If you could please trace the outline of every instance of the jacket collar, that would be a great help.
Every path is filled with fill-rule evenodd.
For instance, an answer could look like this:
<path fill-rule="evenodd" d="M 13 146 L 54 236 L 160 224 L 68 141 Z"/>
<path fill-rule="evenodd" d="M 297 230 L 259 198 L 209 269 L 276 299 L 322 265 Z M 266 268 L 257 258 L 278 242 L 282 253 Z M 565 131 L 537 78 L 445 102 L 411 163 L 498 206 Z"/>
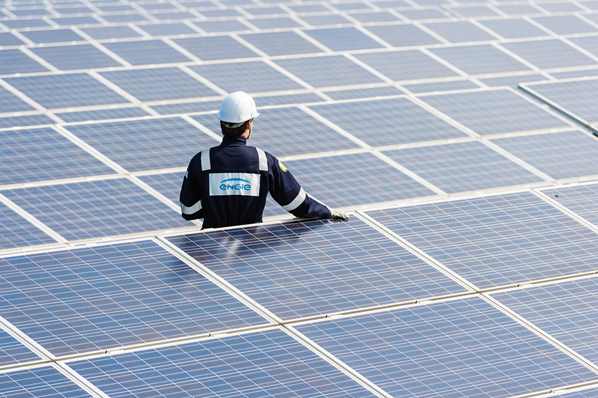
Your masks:
<path fill-rule="evenodd" d="M 235 145 L 246 145 L 246 140 L 242 138 L 238 137 L 233 137 L 223 136 L 223 137 L 222 141 L 220 145 L 222 146 Z"/>

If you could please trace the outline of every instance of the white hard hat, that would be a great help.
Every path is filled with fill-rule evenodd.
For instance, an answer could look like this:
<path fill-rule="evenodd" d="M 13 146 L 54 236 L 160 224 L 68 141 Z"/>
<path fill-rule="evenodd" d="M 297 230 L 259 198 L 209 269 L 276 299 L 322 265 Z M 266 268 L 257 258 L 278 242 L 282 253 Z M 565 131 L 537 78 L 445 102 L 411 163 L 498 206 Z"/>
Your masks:
<path fill-rule="evenodd" d="M 259 116 L 255 102 L 251 96 L 241 90 L 236 92 L 232 93 L 225 97 L 220 107 L 219 114 L 219 118 L 221 121 L 233 124 L 239 124 Z"/>

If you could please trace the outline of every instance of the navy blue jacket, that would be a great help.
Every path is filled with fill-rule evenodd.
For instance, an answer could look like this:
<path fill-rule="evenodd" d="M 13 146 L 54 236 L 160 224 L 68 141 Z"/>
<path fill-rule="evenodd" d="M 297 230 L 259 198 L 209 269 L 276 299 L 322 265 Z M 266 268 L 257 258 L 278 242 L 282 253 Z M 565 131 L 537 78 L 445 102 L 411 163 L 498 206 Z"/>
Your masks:
<path fill-rule="evenodd" d="M 187 220 L 204 218 L 203 228 L 213 228 L 261 222 L 267 196 L 269 192 L 274 200 L 296 217 L 305 218 L 330 218 L 331 212 L 329 208 L 307 195 L 293 176 L 276 157 L 258 148 L 246 145 L 245 139 L 224 137 L 220 145 L 196 154 L 190 162 L 183 183 L 180 194 L 180 200 L 182 215 Z"/>

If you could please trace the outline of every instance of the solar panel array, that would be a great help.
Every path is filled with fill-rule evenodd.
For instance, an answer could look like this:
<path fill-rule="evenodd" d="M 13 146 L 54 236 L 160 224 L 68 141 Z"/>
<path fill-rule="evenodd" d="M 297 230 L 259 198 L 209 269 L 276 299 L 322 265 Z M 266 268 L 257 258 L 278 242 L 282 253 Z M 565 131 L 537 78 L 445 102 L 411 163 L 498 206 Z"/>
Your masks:
<path fill-rule="evenodd" d="M 417 397 L 598 396 L 598 158 L 596 90 L 598 86 L 598 2 L 592 0 L 103 0 L 0 0 L 0 270 L 0 397 Z M 254 95 L 260 111 L 251 142 L 281 158 L 312 197 L 354 213 L 349 223 L 293 219 L 269 197 L 263 225 L 204 231 L 178 214 L 178 191 L 189 159 L 197 152 L 220 143 L 217 109 L 224 95 L 242 89 Z"/>

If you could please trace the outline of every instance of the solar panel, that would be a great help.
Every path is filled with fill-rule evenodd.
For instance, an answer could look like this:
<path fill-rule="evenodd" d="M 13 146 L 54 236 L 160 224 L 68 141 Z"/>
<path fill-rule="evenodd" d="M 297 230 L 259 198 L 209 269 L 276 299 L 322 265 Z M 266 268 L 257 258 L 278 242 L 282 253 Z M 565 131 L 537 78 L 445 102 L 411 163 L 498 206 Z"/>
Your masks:
<path fill-rule="evenodd" d="M 540 182 L 540 178 L 536 176 L 479 142 L 469 142 L 457 144 L 428 146 L 417 148 L 411 148 L 395 151 L 389 151 L 384 154 L 404 165 L 417 174 L 446 192 L 452 193 Z"/>
<path fill-rule="evenodd" d="M 173 173 L 169 173 L 148 175 L 139 177 L 142 181 L 146 183 L 176 204 L 179 204 L 179 195 L 183 179 L 185 172 L 175 172 Z"/>
<path fill-rule="evenodd" d="M 187 25 L 181 22 L 177 22 L 173 23 L 152 23 L 150 24 L 136 25 L 151 36 L 157 36 L 155 37 L 176 35 L 197 34 L 197 31 L 192 29 Z M 154 14 L 153 16 L 161 20 L 163 16 L 172 17 L 172 15 L 158 15 Z M 186 16 L 191 17 L 191 14 L 184 14 L 181 16 Z"/>
<path fill-rule="evenodd" d="M 40 358 L 9 334 L 0 328 L 0 366 L 3 366 L 22 363 L 39 360 Z M 0 394 L 4 394 L 2 392 L 3 388 L 0 386 Z"/>
<path fill-rule="evenodd" d="M 196 37 L 179 39 L 175 40 L 177 44 L 192 54 L 203 60 L 233 59 L 258 57 L 257 54 L 236 40 L 229 36 L 212 36 L 210 37 Z"/>
<path fill-rule="evenodd" d="M 598 314 L 598 278 L 571 281 L 565 281 L 558 284 L 494 294 L 495 298 L 548 334 L 594 363 L 598 362 L 598 342 L 595 338 L 598 332 L 598 326 L 595 321 Z"/>
<path fill-rule="evenodd" d="M 217 141 L 179 117 L 165 117 L 159 118 L 113 122 L 105 122 L 94 124 L 71 125 L 66 127 L 69 131 L 107 156 L 126 169 L 132 171 L 178 167 L 186 167 L 191 157 L 201 150 L 216 145 Z"/>
<path fill-rule="evenodd" d="M 217 96 L 218 94 L 194 78 L 178 68 L 152 68 L 150 69 L 120 70 L 121 71 L 102 72 L 101 75 L 114 83 L 121 88 L 141 101 L 153 101 L 179 99 L 202 97 Z"/>
<path fill-rule="evenodd" d="M 342 55 L 335 55 L 331 56 L 322 56 L 308 57 L 293 59 L 280 59 L 275 62 L 307 83 L 315 87 L 327 87 L 347 85 L 375 83 L 381 83 L 380 79 L 363 68 Z"/>
<path fill-rule="evenodd" d="M 352 24 L 347 18 L 342 15 L 338 14 L 322 14 L 320 15 L 303 15 L 300 19 L 306 23 L 311 26 L 320 26 L 335 25 Z"/>
<path fill-rule="evenodd" d="M 294 31 L 282 31 L 278 32 L 254 33 L 241 35 L 241 39 L 245 40 L 262 51 L 271 56 L 311 53 L 321 52 L 322 50 L 304 38 Z"/>
<path fill-rule="evenodd" d="M 0 21 L 0 23 L 10 29 L 32 28 L 37 27 L 49 27 L 50 23 L 42 19 L 38 18 L 31 18 L 29 19 L 4 19 Z"/>
<path fill-rule="evenodd" d="M 566 35 L 582 33 L 594 33 L 598 32 L 598 28 L 590 24 L 581 18 L 575 15 L 552 15 L 550 16 L 544 16 L 534 17 L 533 20 L 558 35 Z"/>
<path fill-rule="evenodd" d="M 292 161 L 286 162 L 289 167 L 308 193 L 312 194 L 318 199 L 333 207 L 340 207 L 411 198 L 421 196 L 433 195 L 435 193 L 370 153 L 363 154 L 345 155 Z"/>
<path fill-rule="evenodd" d="M 5 81 L 38 103 L 47 108 L 63 108 L 126 103 L 128 101 L 89 75 L 84 73 L 69 73 L 65 74 L 46 75 L 10 78 L 5 79 Z"/>
<path fill-rule="evenodd" d="M 532 37 L 538 37 L 549 36 L 546 32 L 527 20 L 522 18 L 512 18 L 504 19 L 495 19 L 479 21 L 482 25 L 490 29 L 499 35 L 507 39 L 516 39 Z"/>
<path fill-rule="evenodd" d="M 413 142 L 464 137 L 464 133 L 435 116 L 406 98 L 395 98 L 391 99 L 375 100 L 310 106 L 310 108 L 329 120 L 360 139 L 371 145 L 380 145 L 403 144 Z M 376 114 L 377 118 L 370 118 L 371 114 Z"/>
<path fill-rule="evenodd" d="M 95 238 L 99 237 L 179 227 L 188 225 L 177 213 L 160 202 L 126 179 L 118 179 L 77 183 L 5 191 L 1 192 L 68 240 Z"/>
<path fill-rule="evenodd" d="M 20 33 L 34 43 L 43 44 L 65 42 L 84 41 L 84 38 L 79 35 L 72 29 L 43 29 L 45 30 L 24 31 Z"/>
<path fill-rule="evenodd" d="M 448 41 L 452 43 L 490 41 L 495 40 L 496 38 L 470 21 L 449 21 L 447 22 L 437 22 L 424 24 L 425 27 L 433 31 Z"/>
<path fill-rule="evenodd" d="M 253 61 L 251 62 L 239 62 L 224 64 L 216 64 L 193 66 L 192 70 L 228 92 L 240 91 L 253 92 L 264 92 L 285 90 L 302 89 L 300 85 L 272 67 L 262 61 Z M 251 79 L 240 79 L 239 76 L 251 76 Z"/>
<path fill-rule="evenodd" d="M 256 27 L 261 30 L 274 29 L 286 29 L 303 27 L 296 20 L 289 17 L 263 17 L 259 18 L 247 18 L 246 21 L 250 24 Z"/>
<path fill-rule="evenodd" d="M 357 55 L 356 58 L 372 67 L 376 70 L 392 80 L 398 81 L 456 77 L 457 73 L 447 67 L 426 54 L 419 50 L 413 50 L 409 51 L 399 51 L 368 53 Z"/>
<path fill-rule="evenodd" d="M 23 44 L 23 41 L 13 34 L 14 33 L 8 32 L 0 32 L 0 45 L 3 46 L 17 46 Z"/>
<path fill-rule="evenodd" d="M 8 249 L 27 246 L 43 244 L 54 243 L 54 240 L 3 204 L 0 204 L 0 249 Z"/>
<path fill-rule="evenodd" d="M 89 69 L 106 68 L 121 65 L 119 63 L 90 44 L 80 44 L 76 45 L 31 48 L 34 53 L 60 70 L 66 70 Z"/>
<path fill-rule="evenodd" d="M 44 115 L 28 115 L 24 116 L 0 117 L 0 129 L 20 127 L 30 126 L 34 126 L 49 125 L 54 123 L 53 120 Z"/>
<path fill-rule="evenodd" d="M 44 367 L 5 373 L 0 373 L 0 395 L 8 397 L 34 397 L 55 398 L 87 398 L 91 396 L 51 366 Z"/>
<path fill-rule="evenodd" d="M 512 194 L 463 200 L 370 212 L 371 216 L 478 287 L 485 288 L 502 286 L 534 280 L 557 277 L 591 271 L 596 269 L 595 253 L 598 248 L 598 241 L 593 232 L 540 199 L 529 193 Z"/>
<path fill-rule="evenodd" d="M 311 324 L 298 327 L 300 331 L 390 394 L 405 397 L 512 396 L 595 379 L 594 373 L 484 301 L 477 298 L 460 300 Z"/>
<path fill-rule="evenodd" d="M 555 178 L 567 178 L 598 174 L 598 166 L 594 160 L 598 154 L 598 141 L 579 131 L 571 131 L 555 134 L 549 134 L 508 138 L 493 141 L 497 144 L 538 169 Z"/>
<path fill-rule="evenodd" d="M 424 101 L 466 127 L 481 135 L 508 133 L 569 127 L 566 123 L 552 114 L 547 112 L 538 106 L 509 90 L 505 89 L 498 89 L 461 93 L 455 93 L 420 97 Z"/>
<path fill-rule="evenodd" d="M 492 45 L 473 45 L 461 46 L 439 47 L 430 49 L 431 52 L 441 58 L 468 74 L 475 75 L 524 71 L 530 70 L 529 68 L 503 51 Z"/>
<path fill-rule="evenodd" d="M 255 98 L 256 103 L 258 108 L 262 106 L 279 105 L 287 105 L 309 103 L 318 102 L 322 102 L 323 100 L 321 97 L 314 93 L 306 93 L 302 94 L 287 94 L 275 95 L 263 96 Z"/>
<path fill-rule="evenodd" d="M 517 42 L 503 43 L 500 45 L 539 68 L 546 69 L 566 67 L 595 65 L 595 61 L 566 43 L 558 39 L 551 39 L 547 40 L 523 41 Z M 559 53 L 559 57 L 554 55 Z"/>
<path fill-rule="evenodd" d="M 354 27 L 338 27 L 334 28 L 308 29 L 303 31 L 305 33 L 333 51 L 344 51 L 366 49 L 381 48 L 382 45 Z"/>
<path fill-rule="evenodd" d="M 218 21 L 214 20 L 208 20 L 204 21 L 193 21 L 193 25 L 196 26 L 206 32 L 211 33 L 223 33 L 247 31 L 251 30 L 247 25 L 238 20 L 222 20 Z"/>
<path fill-rule="evenodd" d="M 430 93 L 437 92 L 456 91 L 463 90 L 476 89 L 481 87 L 469 80 L 453 80 L 451 81 L 442 81 L 431 83 L 423 83 L 407 84 L 403 84 L 402 87 L 408 90 L 413 93 Z"/>
<path fill-rule="evenodd" d="M 114 25 L 116 26 L 96 27 L 90 27 L 81 29 L 84 33 L 97 40 L 115 39 L 136 38 L 141 36 L 142 34 L 128 26 L 122 25 L 123 26 Z"/>
<path fill-rule="evenodd" d="M 266 323 L 264 319 L 152 241 L 135 242 L 0 259 L 2 266 L 6 271 L 2 277 L 3 316 L 56 356 L 102 350 L 129 345 Z"/>
<path fill-rule="evenodd" d="M 598 36 L 584 36 L 580 37 L 572 38 L 569 40 L 576 45 L 589 52 L 594 56 L 598 56 Z"/>
<path fill-rule="evenodd" d="M 365 12 L 359 11 L 357 12 L 348 13 L 353 19 L 362 23 L 387 22 L 396 22 L 400 20 L 398 16 L 388 11 L 375 11 Z"/>
<path fill-rule="evenodd" d="M 229 398 L 236 397 L 247 398 L 259 396 L 310 397 L 366 397 L 371 395 L 365 389 L 287 335 L 278 330 L 268 331 L 176 346 L 70 363 L 77 372 L 98 386 L 107 394 L 114 398 L 177 395 L 183 397 L 208 397 Z"/>
<path fill-rule="evenodd" d="M 56 115 L 66 122 L 70 123 L 88 121 L 94 121 L 115 119 L 138 118 L 150 115 L 145 111 L 138 107 L 123 107 L 121 108 L 114 108 L 89 111 L 65 112 L 56 113 Z"/>
<path fill-rule="evenodd" d="M 276 156 L 283 156 L 313 152 L 322 152 L 353 148 L 357 145 L 296 107 L 281 108 L 260 110 L 260 116 L 256 121 L 249 145 L 257 146 L 267 151 L 271 151 Z M 220 132 L 219 120 L 216 114 L 194 116 L 193 118 L 215 132 Z"/>
<path fill-rule="evenodd" d="M 97 160 L 50 128 L 25 130 L 7 131 L 0 134 L 0 156 L 3 160 L 0 164 L 0 184 L 11 184 L 35 181 L 113 173 L 111 169 Z"/>
<path fill-rule="evenodd" d="M 598 122 L 598 118 L 597 114 L 598 108 L 594 99 L 594 94 L 598 87 L 598 79 L 585 79 L 581 80 L 576 80 L 560 82 L 540 83 L 525 86 L 524 89 L 534 94 L 538 94 L 552 103 L 560 110 L 576 118 L 582 122 L 588 124 L 593 124 Z"/>
<path fill-rule="evenodd" d="M 389 44 L 394 47 L 399 47 L 422 46 L 440 43 L 436 38 L 420 28 L 416 25 L 410 24 L 398 24 L 396 25 L 389 25 L 367 26 L 367 30 L 371 32 Z"/>
<path fill-rule="evenodd" d="M 592 184 L 588 185 L 581 185 L 545 190 L 543 192 L 554 200 L 558 202 L 595 225 L 598 226 L 598 196 L 598 184 Z"/>
<path fill-rule="evenodd" d="M 0 113 L 27 111 L 32 110 L 33 108 L 16 96 L 5 89 L 0 87 Z"/>
<path fill-rule="evenodd" d="M 217 111 L 221 104 L 222 100 L 214 100 L 212 101 L 197 101 L 180 103 L 160 105 L 156 105 L 152 106 L 152 109 L 162 115 L 181 114 L 204 112 Z M 257 103 L 260 99 L 255 99 Z"/>
<path fill-rule="evenodd" d="M 347 223 L 337 224 L 324 221 L 299 222 L 201 234 L 172 237 L 168 238 L 171 242 L 235 286 L 260 304 L 284 319 L 326 314 L 414 299 L 460 292 L 462 288 L 435 269 L 361 221 L 356 219 Z"/>
<path fill-rule="evenodd" d="M 103 45 L 123 59 L 134 65 L 157 64 L 163 64 L 183 62 L 191 61 L 184 55 L 170 46 L 162 40 L 139 40 L 136 41 L 104 43 Z"/>
<path fill-rule="evenodd" d="M 394 86 L 381 86 L 383 87 L 365 88 L 354 89 L 328 90 L 323 91 L 325 94 L 330 97 L 334 100 L 353 99 L 361 98 L 380 97 L 396 96 L 403 93 Z"/>
<path fill-rule="evenodd" d="M 25 73 L 30 73 L 46 71 L 47 69 L 24 53 L 19 49 L 11 49 L 7 50 L 0 50 L 0 75 L 7 75 Z"/>

